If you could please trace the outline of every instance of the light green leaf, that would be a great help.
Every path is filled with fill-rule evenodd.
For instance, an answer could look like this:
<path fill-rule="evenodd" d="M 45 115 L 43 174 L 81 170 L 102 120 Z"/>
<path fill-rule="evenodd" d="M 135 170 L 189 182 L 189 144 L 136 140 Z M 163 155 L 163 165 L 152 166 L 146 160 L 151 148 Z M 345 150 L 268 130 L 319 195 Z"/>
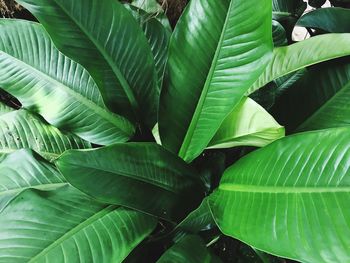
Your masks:
<path fill-rule="evenodd" d="M 350 200 L 350 128 L 338 128 L 312 132 L 302 133 L 284 138 L 245 156 L 225 171 L 219 187 L 210 197 L 210 205 L 215 219 L 222 232 L 240 240 L 260 250 L 283 257 L 294 259 L 303 262 L 350 262 L 349 250 L 350 244 L 350 210 L 348 209 Z"/>
<path fill-rule="evenodd" d="M 141 29 L 130 13 L 124 8 L 122 4 L 115 0 L 19 0 L 18 2 L 28 9 L 43 25 L 60 51 L 84 66 L 93 77 L 100 89 L 107 105 L 112 110 L 129 118 L 147 122 L 151 128 L 156 123 L 159 92 L 156 86 L 156 73 L 151 50 Z"/>
<path fill-rule="evenodd" d="M 163 145 L 170 150 L 189 162 L 198 156 L 206 147 L 219 128 L 227 115 L 237 106 L 248 89 L 263 71 L 269 59 L 272 48 L 271 1 L 235 0 L 214 1 L 208 0 L 196 0 L 190 2 L 177 24 L 170 43 L 167 67 L 168 78 L 162 90 L 160 106 L 159 121 L 160 134 Z"/>
<path fill-rule="evenodd" d="M 203 242 L 199 236 L 193 235 L 188 235 L 178 242 L 165 252 L 157 262 L 158 263 L 190 263 L 188 262 L 195 263 L 218 263 L 222 261 L 215 256 L 210 253 Z"/>
<path fill-rule="evenodd" d="M 9 154 L 0 154 L 0 213 L 12 199 L 26 189 L 33 188 L 43 190 L 50 190 L 58 188 L 66 184 L 64 177 L 59 172 L 46 162 L 42 160 L 32 151 L 28 149 L 22 149 Z"/>
<path fill-rule="evenodd" d="M 26 190 L 19 195 L 2 211 L 0 219 L 0 262 L 12 263 L 27 262 L 69 263 L 74 262 L 100 262 L 104 263 L 121 262 L 142 240 L 152 232 L 156 224 L 156 220 L 144 214 L 119 207 L 105 205 L 92 200 L 74 188 L 66 186 L 56 190 L 45 192 L 34 190 Z"/>
<path fill-rule="evenodd" d="M 0 102 L 0 153 L 7 153 L 19 149 L 26 148 L 30 148 L 41 154 L 41 155 L 49 160 L 51 160 L 58 157 L 58 155 L 69 149 L 90 148 L 91 146 L 89 143 L 72 134 L 62 132 L 56 128 L 48 124 L 43 120 L 37 116 L 23 109 L 17 110 L 13 110 Z"/>
<path fill-rule="evenodd" d="M 127 141 L 133 134 L 134 128 L 127 120 L 106 110 L 96 84 L 84 69 L 78 64 L 61 54 L 53 45 L 42 26 L 36 23 L 18 20 L 0 19 L 0 86 L 5 90 L 20 100 L 23 106 L 43 116 L 46 121 L 60 129 L 74 133 L 86 140 L 98 144 L 106 144 Z"/>
<path fill-rule="evenodd" d="M 272 116 L 258 104 L 253 100 L 249 98 L 244 98 L 237 107 L 237 108 L 229 114 L 212 140 L 209 144 L 208 149 L 212 149 L 229 148 L 239 146 L 251 146 L 262 147 L 280 138 L 284 137 L 285 133 L 284 128 L 276 122 Z"/>
<path fill-rule="evenodd" d="M 271 81 L 308 66 L 339 57 L 350 55 L 350 34 L 327 34 L 314 37 L 288 46 L 275 48 L 273 53 L 273 57 L 264 72 L 254 84 L 248 90 L 247 94 L 250 94 L 265 85 Z M 337 43 L 337 48 L 334 48 L 335 43 Z"/>
<path fill-rule="evenodd" d="M 187 164 L 175 155 L 165 150 L 155 143 L 127 143 L 125 144 L 117 144 L 93 150 L 79 151 L 66 151 L 57 161 L 57 166 L 69 183 L 84 192 L 105 203 L 116 204 L 125 206 L 152 214 L 167 220 L 178 221 L 182 219 L 199 204 L 204 194 L 204 188 L 199 180 L 195 171 Z"/>

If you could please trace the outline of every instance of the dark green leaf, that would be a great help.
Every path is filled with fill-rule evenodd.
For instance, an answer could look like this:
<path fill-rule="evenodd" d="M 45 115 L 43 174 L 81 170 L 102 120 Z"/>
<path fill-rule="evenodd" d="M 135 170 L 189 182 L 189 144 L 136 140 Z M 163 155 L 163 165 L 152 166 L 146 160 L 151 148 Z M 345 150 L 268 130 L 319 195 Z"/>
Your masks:
<path fill-rule="evenodd" d="M 204 190 L 194 170 L 181 159 L 156 144 L 150 143 L 129 143 L 125 144 L 117 144 L 98 149 L 86 151 L 67 151 L 58 159 L 57 164 L 59 169 L 68 181 L 77 188 L 103 202 L 122 205 L 146 212 L 166 219 L 176 221 L 181 220 L 184 216 L 195 208 L 203 197 Z"/>
<path fill-rule="evenodd" d="M 299 26 L 317 29 L 321 29 L 328 32 L 335 33 L 350 33 L 350 10 L 342 8 L 336 8 L 322 8 L 308 13 L 303 16 L 298 20 L 297 25 Z"/>
<path fill-rule="evenodd" d="M 159 263 L 214 263 L 218 263 L 222 261 L 210 253 L 203 242 L 198 236 L 192 235 L 188 235 L 181 240 L 164 253 L 161 258 L 156 262 Z"/>

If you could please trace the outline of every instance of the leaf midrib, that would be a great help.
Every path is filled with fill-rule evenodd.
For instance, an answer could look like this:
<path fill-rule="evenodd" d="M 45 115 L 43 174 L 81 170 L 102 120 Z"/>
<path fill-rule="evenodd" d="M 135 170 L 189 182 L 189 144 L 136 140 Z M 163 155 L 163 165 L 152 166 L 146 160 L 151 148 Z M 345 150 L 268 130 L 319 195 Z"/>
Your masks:
<path fill-rule="evenodd" d="M 56 1 L 58 0 L 54 0 L 54 1 L 58 7 L 62 9 L 66 16 L 70 19 L 77 25 L 88 38 L 95 46 L 102 56 L 107 62 L 107 63 L 115 74 L 121 85 L 130 103 L 134 112 L 136 113 L 138 112 L 139 106 L 132 89 L 127 81 L 124 77 L 120 70 L 114 62 L 109 57 L 104 48 L 100 46 L 93 36 L 89 33 L 89 30 L 86 30 L 84 26 L 75 19 L 74 16 L 70 16 L 68 11 L 61 5 Z M 114 12 L 113 15 L 115 15 Z"/>
<path fill-rule="evenodd" d="M 216 68 L 218 60 L 218 56 L 219 56 L 228 24 L 229 16 L 234 1 L 230 1 L 230 4 L 226 15 L 225 20 L 218 44 L 212 62 L 210 69 L 208 74 L 200 97 L 193 116 L 191 120 L 190 125 L 186 133 L 185 137 L 178 154 L 181 158 L 185 158 L 196 128 L 203 108 L 205 100 L 207 96 L 214 72 Z"/>
<path fill-rule="evenodd" d="M 41 71 L 37 69 L 33 66 L 3 51 L 0 51 L 2 53 L 14 60 L 18 64 L 22 64 L 26 67 L 31 69 L 35 73 L 40 75 L 49 82 L 56 84 L 56 86 L 61 88 L 62 90 L 70 95 L 87 108 L 91 110 L 104 119 L 108 122 L 112 124 L 116 127 L 122 132 L 129 137 L 130 132 L 119 123 L 122 122 L 128 126 L 132 126 L 132 124 L 122 117 L 118 115 L 113 116 L 106 110 L 100 107 L 77 92 L 58 81 L 52 77 Z"/>
<path fill-rule="evenodd" d="M 267 193 L 276 194 L 274 193 L 283 194 L 295 194 L 302 193 L 300 194 L 313 193 L 345 193 L 343 192 L 350 193 L 350 186 L 331 186 L 327 187 L 323 186 L 284 186 L 264 186 L 250 185 L 234 184 L 224 183 L 219 185 L 219 190 L 235 192 L 259 193 Z"/>
<path fill-rule="evenodd" d="M 60 237 L 28 261 L 28 263 L 32 263 L 37 262 L 40 258 L 41 257 L 47 254 L 53 249 L 54 249 L 83 229 L 91 225 L 95 222 L 111 212 L 116 209 L 117 206 L 112 205 L 105 208 L 94 214 L 90 217 L 74 227 Z"/>

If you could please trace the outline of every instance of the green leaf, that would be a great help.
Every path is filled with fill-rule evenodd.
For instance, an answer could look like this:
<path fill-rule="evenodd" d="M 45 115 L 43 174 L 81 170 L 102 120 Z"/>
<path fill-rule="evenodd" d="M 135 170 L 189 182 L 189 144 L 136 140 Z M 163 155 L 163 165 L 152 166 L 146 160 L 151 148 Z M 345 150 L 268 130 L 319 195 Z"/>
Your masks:
<path fill-rule="evenodd" d="M 284 28 L 278 21 L 274 20 L 272 20 L 272 30 L 273 42 L 275 47 L 288 45 L 287 44 L 286 32 Z"/>
<path fill-rule="evenodd" d="M 7 153 L 19 149 L 26 148 L 30 148 L 41 154 L 41 155 L 49 160 L 51 160 L 58 157 L 58 155 L 69 149 L 90 148 L 91 146 L 89 143 L 72 134 L 62 132 L 56 128 L 48 124 L 43 120 L 37 116 L 23 109 L 17 110 L 13 110 L 6 106 L 0 102 L 0 153 Z"/>
<path fill-rule="evenodd" d="M 82 151 L 67 151 L 57 160 L 57 166 L 69 183 L 84 192 L 105 203 L 116 204 L 125 206 L 146 212 L 168 220 L 176 221 L 180 220 L 197 206 L 203 197 L 204 189 L 196 175 L 195 171 L 181 159 L 154 143 L 128 143 L 126 144 L 117 144 L 94 150 Z"/>
<path fill-rule="evenodd" d="M 350 9 L 331 7 L 333 8 L 323 8 L 315 10 L 311 12 L 307 13 L 300 18 L 297 23 L 297 26 L 319 29 L 329 32 L 334 33 L 350 33 Z"/>
<path fill-rule="evenodd" d="M 155 65 L 157 71 L 158 81 L 158 86 L 160 91 L 162 86 L 168 50 L 168 46 L 170 38 L 170 33 L 156 18 L 151 16 L 142 10 L 138 8 L 134 7 L 130 5 L 131 6 L 126 6 L 131 12 L 140 25 L 143 30 L 146 37 L 151 47 L 152 53 L 154 57 Z"/>
<path fill-rule="evenodd" d="M 181 231 L 186 231 L 186 232 L 195 234 L 201 231 L 212 228 L 215 224 L 214 220 L 210 211 L 207 198 L 204 198 L 202 202 L 199 207 L 192 211 L 182 222 L 177 225 L 176 230 Z"/>
<path fill-rule="evenodd" d="M 55 169 L 37 156 L 34 152 L 28 149 L 23 149 L 14 152 L 0 155 L 0 213 L 12 199 L 26 189 L 33 188 L 43 190 L 49 190 L 58 188 L 66 184 L 64 177 Z"/>
<path fill-rule="evenodd" d="M 120 262 L 147 236 L 152 232 L 156 224 L 155 219 L 141 213 L 114 206 L 106 206 L 90 199 L 79 191 L 69 186 L 65 186 L 57 190 L 45 192 L 34 190 L 26 190 L 16 197 L 3 211 L 0 218 L 0 261 L 9 263 L 28 262 L 63 262 L 67 263 L 74 262 Z"/>
<path fill-rule="evenodd" d="M 315 66 L 309 69 L 306 74 L 283 94 L 273 109 L 272 108 L 273 115 L 286 125 L 288 131 L 291 132 L 296 130 L 301 131 L 321 129 L 350 125 L 350 110 L 348 106 L 348 102 L 350 98 L 350 60 L 347 58 L 332 61 Z M 290 108 L 298 103 L 298 107 Z"/>
<path fill-rule="evenodd" d="M 100 89 L 108 107 L 118 113 L 133 119 L 143 120 L 152 128 L 156 121 L 159 92 L 156 86 L 156 73 L 151 50 L 141 29 L 130 13 L 124 8 L 122 4 L 115 0 L 19 0 L 18 2 L 30 11 L 43 25 L 60 51 L 84 66 L 93 77 Z"/>
<path fill-rule="evenodd" d="M 97 87 L 87 72 L 78 64 L 61 54 L 53 45 L 42 26 L 36 23 L 18 20 L 0 19 L 0 26 L 1 33 L 0 40 L 0 86 L 5 90 L 20 100 L 23 106 L 41 115 L 51 124 L 59 128 L 76 134 L 86 140 L 98 144 L 106 144 L 127 141 L 133 134 L 134 128 L 127 120 L 106 110 Z"/>
<path fill-rule="evenodd" d="M 339 128 L 313 132 L 309 132 L 287 137 L 275 142 L 268 146 L 248 154 L 225 171 L 219 187 L 210 198 L 210 204 L 215 220 L 224 234 L 234 237 L 260 250 L 280 256 L 304 262 L 350 262 L 349 250 L 350 244 L 350 213 L 348 206 L 350 199 L 350 128 Z"/>
<path fill-rule="evenodd" d="M 302 1 L 304 0 L 272 0 L 273 19 L 278 20 L 283 20 L 289 17 L 294 16 L 299 16 L 303 13 L 306 8 L 307 4 Z"/>
<path fill-rule="evenodd" d="M 172 30 L 170 23 L 167 17 L 163 8 L 157 1 L 158 0 L 135 0 L 131 2 L 132 5 L 138 8 L 142 9 L 149 14 L 149 18 L 150 17 L 156 18 L 161 22 L 168 32 L 171 32 Z M 165 6 L 166 8 L 166 3 Z"/>
<path fill-rule="evenodd" d="M 157 262 L 158 263 L 170 263 L 168 262 L 177 263 L 190 263 L 188 262 L 195 263 L 218 263 L 222 261 L 210 253 L 203 242 L 199 236 L 193 235 L 188 235 L 178 242 L 165 252 Z"/>
<path fill-rule="evenodd" d="M 273 53 L 273 57 L 264 72 L 248 91 L 247 94 L 250 94 L 271 81 L 308 66 L 339 57 L 350 55 L 350 34 L 327 34 L 325 35 L 317 36 L 288 46 L 275 48 Z M 337 43 L 337 48 L 334 48 L 334 43 Z"/>
<path fill-rule="evenodd" d="M 253 100 L 249 98 L 244 98 L 236 108 L 228 115 L 218 131 L 207 147 L 211 149 L 229 148 L 239 146 L 251 146 L 262 147 L 280 138 L 284 137 L 285 133 L 284 128 L 276 122 L 272 116 L 258 104 Z"/>
<path fill-rule="evenodd" d="M 195 158 L 205 149 L 227 115 L 237 106 L 248 89 L 263 71 L 269 58 L 272 49 L 271 2 L 267 0 L 257 2 L 252 0 L 229 0 L 219 1 L 197 0 L 190 2 L 180 19 L 172 36 L 169 49 L 167 80 L 162 90 L 160 106 L 159 123 L 161 141 L 165 147 L 189 162 Z"/>

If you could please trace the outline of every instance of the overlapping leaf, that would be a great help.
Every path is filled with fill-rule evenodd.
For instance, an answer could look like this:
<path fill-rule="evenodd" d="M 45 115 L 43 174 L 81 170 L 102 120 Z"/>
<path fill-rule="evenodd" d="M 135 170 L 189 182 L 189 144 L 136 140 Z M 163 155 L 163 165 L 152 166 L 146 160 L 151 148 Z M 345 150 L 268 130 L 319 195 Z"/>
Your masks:
<path fill-rule="evenodd" d="M 318 36 L 288 46 L 275 48 L 273 53 L 273 57 L 264 72 L 248 91 L 247 94 L 250 94 L 265 85 L 271 81 L 308 66 L 339 57 L 350 55 L 350 34 L 328 34 L 324 35 Z M 337 43 L 337 47 L 334 49 L 334 43 Z"/>
<path fill-rule="evenodd" d="M 121 205 L 129 207 L 149 213 L 168 220 L 177 221 L 183 219 L 183 217 L 199 204 L 204 194 L 204 190 L 193 169 L 181 159 L 154 143 L 128 143 L 124 144 L 117 144 L 93 150 L 79 151 L 67 151 L 58 159 L 57 164 L 59 169 L 65 177 L 73 186 L 103 202 Z"/>
<path fill-rule="evenodd" d="M 77 190 L 69 186 L 65 186 L 56 190 L 50 191 L 26 190 L 12 200 L 2 212 L 0 219 L 0 262 L 12 263 L 27 262 L 62 262 L 66 263 L 77 262 L 120 262 L 148 235 L 152 232 L 156 224 L 155 219 L 141 213 L 114 206 L 106 206 L 91 199 Z"/>
<path fill-rule="evenodd" d="M 163 145 L 170 150 L 189 162 L 199 155 L 208 144 L 225 118 L 240 101 L 247 90 L 258 77 L 265 67 L 272 49 L 271 22 L 271 2 L 267 0 L 257 2 L 250 0 L 229 0 L 219 1 L 198 0 L 190 2 L 177 24 L 170 43 L 167 67 L 168 78 L 162 90 L 159 121 L 160 134 Z"/>
<path fill-rule="evenodd" d="M 153 127 L 156 121 L 159 92 L 156 86 L 156 73 L 151 50 L 141 29 L 135 20 L 119 1 L 113 0 L 19 0 L 18 2 L 31 11 L 43 25 L 60 51 L 84 66 L 93 77 L 100 89 L 108 107 L 118 113 L 139 121 L 143 121 Z"/>
<path fill-rule="evenodd" d="M 350 242 L 350 213 L 348 207 L 350 200 L 350 128 L 337 128 L 313 132 L 304 133 L 284 138 L 246 156 L 227 169 L 223 176 L 218 189 L 210 198 L 210 205 L 214 216 L 221 230 L 226 234 L 241 240 L 258 249 L 280 256 L 295 259 L 302 262 L 348 262 L 350 258 L 349 250 Z"/>
<path fill-rule="evenodd" d="M 7 153 L 19 149 L 26 148 L 30 148 L 41 154 L 44 157 L 50 160 L 55 158 L 66 150 L 70 149 L 89 148 L 92 146 L 87 142 L 72 134 L 62 132 L 56 128 L 48 124 L 43 120 L 37 116 L 23 109 L 17 110 L 12 109 L 0 102 L 0 153 Z"/>
<path fill-rule="evenodd" d="M 37 156 L 34 152 L 28 149 L 23 149 L 14 152 L 0 155 L 0 213 L 12 199 L 26 189 L 31 188 L 45 190 L 56 189 L 66 184 L 63 176 L 55 169 Z"/>
<path fill-rule="evenodd" d="M 51 124 L 59 128 L 76 134 L 86 140 L 98 144 L 106 144 L 128 140 L 132 136 L 134 128 L 127 120 L 106 110 L 97 87 L 92 79 L 84 69 L 78 64 L 66 57 L 55 48 L 43 28 L 39 24 L 26 21 L 4 19 L 0 21 L 0 86 L 8 92 L 19 99 L 23 106 L 41 115 Z"/>
<path fill-rule="evenodd" d="M 253 100 L 248 98 L 244 98 L 237 107 L 225 120 L 216 134 L 211 141 L 208 146 L 209 149 L 227 148 L 238 146 L 251 146 L 262 147 L 284 136 L 285 132 L 283 127 L 275 121 L 273 117 L 258 104 Z"/>

